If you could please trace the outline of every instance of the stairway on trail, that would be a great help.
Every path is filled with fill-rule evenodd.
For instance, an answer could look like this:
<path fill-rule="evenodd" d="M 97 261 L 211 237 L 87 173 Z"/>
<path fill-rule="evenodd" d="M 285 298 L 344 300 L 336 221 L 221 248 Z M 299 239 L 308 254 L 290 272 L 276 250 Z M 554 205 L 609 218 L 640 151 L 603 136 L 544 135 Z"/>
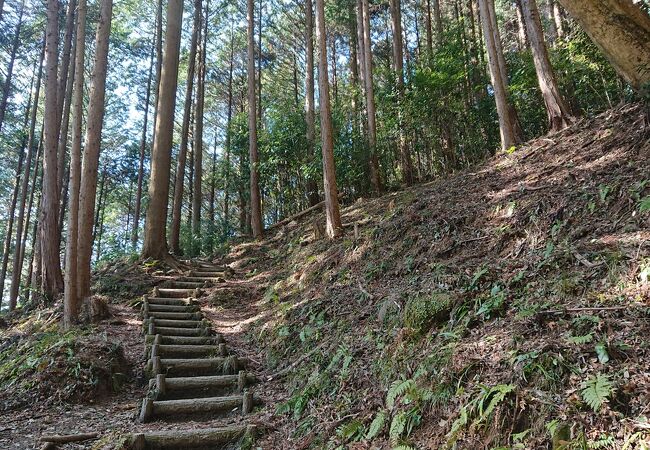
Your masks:
<path fill-rule="evenodd" d="M 256 381 L 255 377 L 245 370 L 248 364 L 246 358 L 239 358 L 229 350 L 222 336 L 214 333 L 208 320 L 204 319 L 198 300 L 211 284 L 225 281 L 225 269 L 208 262 L 192 262 L 194 268 L 186 274 L 153 289 L 152 296 L 144 296 L 142 309 L 145 338 L 145 351 L 147 356 L 146 373 L 149 378 L 149 389 L 140 409 L 139 422 L 144 423 L 159 420 L 173 423 L 188 419 L 199 421 L 250 413 L 259 400 L 253 394 L 251 387 Z M 225 449 L 238 448 L 242 439 L 253 432 L 253 425 L 244 424 L 221 427 L 136 433 L 131 436 L 132 450 L 159 449 Z"/>

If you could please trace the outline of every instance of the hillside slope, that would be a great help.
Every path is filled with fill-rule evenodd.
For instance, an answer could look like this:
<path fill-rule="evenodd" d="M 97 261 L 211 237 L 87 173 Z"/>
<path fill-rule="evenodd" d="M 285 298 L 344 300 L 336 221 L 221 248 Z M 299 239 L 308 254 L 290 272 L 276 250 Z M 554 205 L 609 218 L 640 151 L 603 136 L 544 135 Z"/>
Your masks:
<path fill-rule="evenodd" d="M 313 224 L 324 219 L 317 214 L 273 230 L 264 241 L 235 243 L 225 258 L 237 272 L 246 274 L 249 346 L 259 348 L 258 358 L 271 390 L 265 395 L 278 401 L 269 407 L 263 448 L 405 448 L 432 449 L 529 448 L 647 448 L 650 441 L 650 340 L 650 196 L 650 140 L 641 106 L 627 105 L 528 143 L 511 154 L 500 153 L 481 167 L 373 200 L 360 200 L 343 210 L 346 236 L 333 242 L 320 238 Z M 222 308 L 242 307 L 239 295 L 221 294 Z"/>

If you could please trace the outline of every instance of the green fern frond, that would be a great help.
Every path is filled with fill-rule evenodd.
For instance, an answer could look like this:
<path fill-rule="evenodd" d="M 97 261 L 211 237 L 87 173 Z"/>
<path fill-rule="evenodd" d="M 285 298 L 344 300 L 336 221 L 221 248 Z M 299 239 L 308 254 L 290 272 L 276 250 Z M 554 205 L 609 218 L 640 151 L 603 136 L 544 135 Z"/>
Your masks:
<path fill-rule="evenodd" d="M 401 437 L 406 427 L 407 421 L 407 417 L 405 411 L 401 411 L 395 415 L 391 423 L 390 427 L 389 436 L 391 441 L 395 441 Z"/>
<path fill-rule="evenodd" d="M 581 395 L 584 401 L 597 413 L 601 409 L 603 405 L 612 394 L 613 386 L 607 375 L 601 374 L 600 373 L 589 379 L 582 384 Z"/>
<path fill-rule="evenodd" d="M 400 445 L 398 446 L 393 448 L 393 450 L 417 450 L 416 447 L 408 445 Z"/>
<path fill-rule="evenodd" d="M 385 411 L 379 411 L 371 423 L 368 431 L 366 435 L 366 440 L 371 440 L 378 436 L 382 430 L 384 426 L 386 419 L 386 415 Z"/>
<path fill-rule="evenodd" d="M 388 391 L 387 395 L 386 404 L 389 410 L 393 409 L 395 405 L 395 400 L 399 397 L 403 396 L 407 391 L 415 385 L 415 380 L 409 379 L 403 381 L 397 380 L 392 383 Z"/>
<path fill-rule="evenodd" d="M 568 342 L 573 344 L 580 345 L 586 344 L 592 342 L 594 336 L 590 333 L 582 336 L 572 336 L 568 338 L 567 339 Z"/>

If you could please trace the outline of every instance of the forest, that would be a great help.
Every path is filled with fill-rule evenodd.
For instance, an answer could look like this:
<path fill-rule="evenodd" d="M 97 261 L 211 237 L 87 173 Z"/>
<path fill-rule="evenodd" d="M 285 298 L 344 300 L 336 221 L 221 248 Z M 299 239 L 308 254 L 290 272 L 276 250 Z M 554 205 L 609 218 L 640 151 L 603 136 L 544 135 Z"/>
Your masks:
<path fill-rule="evenodd" d="M 249 0 L 0 0 L 0 240 L 0 449 L 455 449 L 649 450 L 650 444 L 650 3 L 645 0 Z"/>

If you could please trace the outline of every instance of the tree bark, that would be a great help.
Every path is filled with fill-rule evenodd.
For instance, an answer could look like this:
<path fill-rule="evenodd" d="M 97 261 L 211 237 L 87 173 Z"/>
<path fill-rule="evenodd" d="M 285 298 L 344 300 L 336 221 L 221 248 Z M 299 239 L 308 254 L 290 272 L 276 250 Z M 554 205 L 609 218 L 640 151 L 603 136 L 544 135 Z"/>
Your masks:
<path fill-rule="evenodd" d="M 223 236 L 227 236 L 229 229 L 230 207 L 229 203 L 230 195 L 230 166 L 231 144 L 231 127 L 233 108 L 233 81 L 234 59 L 234 29 L 231 25 L 230 54 L 228 81 L 228 100 L 227 113 L 226 130 L 225 145 L 224 190 L 224 213 Z"/>
<path fill-rule="evenodd" d="M 198 41 L 199 31 L 201 27 L 200 19 L 201 13 L 201 0 L 194 0 L 194 10 L 193 27 L 188 64 L 183 121 L 181 135 L 181 142 L 179 150 L 174 187 L 173 203 L 172 210 L 172 219 L 169 240 L 170 248 L 171 252 L 178 255 L 181 253 L 180 244 L 180 238 L 181 216 L 184 188 L 185 169 L 187 158 L 191 109 L 193 101 L 192 97 L 193 93 L 196 62 L 196 56 Z"/>
<path fill-rule="evenodd" d="M 133 229 L 131 235 L 131 242 L 132 250 L 136 248 L 138 240 L 140 217 L 141 212 L 142 196 L 144 177 L 144 164 L 147 140 L 148 118 L 150 98 L 151 98 L 151 88 L 153 75 L 155 51 L 156 43 L 154 34 L 150 55 L 150 65 L 147 80 L 145 99 L 145 107 L 142 132 L 139 153 L 139 157 L 137 181 L 136 195 L 134 209 Z"/>
<path fill-rule="evenodd" d="M 507 84 L 507 76 L 502 70 L 505 64 L 500 47 L 500 39 L 498 31 L 495 27 L 496 20 L 492 16 L 493 0 L 479 0 L 480 13 L 485 40 L 487 49 L 488 61 L 492 83 L 499 120 L 502 150 L 505 150 L 520 142 L 520 137 L 517 132 L 516 121 L 512 114 L 511 107 L 508 102 Z"/>
<path fill-rule="evenodd" d="M 150 200 L 147 212 L 142 256 L 157 259 L 164 259 L 168 253 L 166 241 L 166 222 L 168 202 L 172 140 L 173 134 L 176 86 L 178 78 L 178 70 L 182 14 L 182 0 L 169 0 L 168 4 L 165 46 L 163 61 L 165 71 L 161 71 L 160 90 L 157 102 L 158 115 L 156 119 L 155 132 L 152 154 L 151 173 L 149 187 L 149 196 Z"/>
<path fill-rule="evenodd" d="M 402 176 L 402 181 L 407 185 L 413 184 L 413 170 L 411 156 L 406 140 L 404 132 L 404 119 L 402 109 L 404 105 L 404 81 L 403 58 L 403 46 L 401 16 L 401 5 L 400 0 L 390 0 L 391 19 L 391 23 L 393 38 L 393 56 L 395 73 L 396 77 L 398 104 L 398 126 L 399 130 L 398 143 Z"/>
<path fill-rule="evenodd" d="M 528 39 L 528 35 L 523 11 L 522 6 L 522 0 L 515 0 L 515 6 L 517 29 L 517 40 L 518 46 L 520 51 L 527 49 L 529 44 Z"/>
<path fill-rule="evenodd" d="M 306 60 L 305 71 L 305 114 L 306 128 L 307 150 L 307 162 L 312 165 L 315 157 L 315 113 L 314 74 L 313 11 L 312 0 L 305 0 L 305 56 Z M 308 174 L 306 184 L 307 196 L 310 206 L 316 205 L 319 201 L 318 185 L 315 178 L 310 174 Z"/>
<path fill-rule="evenodd" d="M 17 51 L 21 42 L 20 35 L 23 23 L 23 17 L 25 1 L 22 0 L 19 10 L 18 17 L 18 23 L 16 27 L 8 64 L 7 71 L 3 88 L 2 97 L 0 101 L 0 131 L 2 130 L 9 96 L 11 91 L 13 72 Z"/>
<path fill-rule="evenodd" d="M 155 38 L 156 58 L 155 78 L 154 87 L 154 110 L 152 122 L 154 126 L 152 132 L 152 142 L 155 140 L 155 136 L 158 112 L 158 104 L 160 85 L 161 80 L 163 48 L 162 35 L 163 9 L 163 0 L 157 0 L 156 17 L 156 34 Z"/>
<path fill-rule="evenodd" d="M 39 62 L 33 99 L 33 105 L 30 114 L 29 130 L 26 143 L 27 149 L 27 153 L 20 193 L 20 205 L 18 211 L 18 216 L 16 222 L 16 238 L 15 243 L 9 301 L 9 309 L 12 310 L 16 308 L 22 270 L 24 251 L 23 229 L 27 229 L 24 223 L 28 189 L 29 189 L 29 175 L 31 170 L 34 151 L 34 139 L 43 69 L 44 45 Z M 34 178 L 32 184 L 32 193 L 30 196 L 30 204 L 33 197 L 38 169 L 38 163 L 39 155 L 35 159 L 33 164 L 34 170 Z"/>
<path fill-rule="evenodd" d="M 65 273 L 64 308 L 64 328 L 68 329 L 77 322 L 80 305 L 79 286 L 77 277 L 78 271 L 79 196 L 80 198 L 82 138 L 84 83 L 86 8 L 86 0 L 78 0 L 77 15 L 75 60 L 72 117 L 72 138 L 70 154 L 69 192 L 68 203 L 68 212 Z"/>
<path fill-rule="evenodd" d="M 203 36 L 203 43 L 200 49 L 197 85 L 197 93 L 194 137 L 195 141 L 194 150 L 194 192 L 192 214 L 192 230 L 193 254 L 198 255 L 201 248 L 201 220 L 203 164 L 203 139 L 205 84 L 206 58 L 207 47 L 208 17 L 208 12 L 206 7 L 205 26 Z"/>
<path fill-rule="evenodd" d="M 328 73 L 327 40 L 325 25 L 324 0 L 316 0 L 316 15 L 319 56 L 319 105 L 321 125 L 322 154 L 326 217 L 326 232 L 329 238 L 334 238 L 340 236 L 342 232 L 342 225 L 340 216 L 333 150 L 333 132 L 332 125 Z"/>
<path fill-rule="evenodd" d="M 261 208 L 261 202 L 259 184 L 259 161 L 257 140 L 256 99 L 256 85 L 254 27 L 254 0 L 247 0 L 247 14 L 248 28 L 247 32 L 248 46 L 247 70 L 248 80 L 248 104 L 249 144 L 250 182 L 251 224 L 252 232 L 254 238 L 259 239 L 263 236 L 263 226 Z"/>
<path fill-rule="evenodd" d="M 373 69 L 370 26 L 370 14 L 368 0 L 360 0 L 362 9 L 364 44 L 364 67 L 367 119 L 368 123 L 369 162 L 371 183 L 374 194 L 379 195 L 382 190 L 376 144 L 376 114 L 374 94 Z"/>
<path fill-rule="evenodd" d="M 96 50 L 89 101 L 87 125 L 82 166 L 79 199 L 78 236 L 77 249 L 78 253 L 77 268 L 77 288 L 78 298 L 82 301 L 91 295 L 90 285 L 93 233 L 93 214 L 95 207 L 99 159 L 100 153 L 103 121 L 105 109 L 105 89 L 108 60 L 109 40 L 112 16 L 113 0 L 101 0 L 100 15 L 96 37 Z"/>
<path fill-rule="evenodd" d="M 61 290 L 63 282 L 60 262 L 58 218 L 59 208 L 59 197 L 57 167 L 57 151 L 60 122 L 57 115 L 58 89 L 57 77 L 58 67 L 58 0 L 47 0 L 46 49 L 46 76 L 44 126 L 43 190 L 42 197 L 40 234 L 42 273 L 42 291 L 48 300 L 52 300 Z"/>
<path fill-rule="evenodd" d="M 558 0 L 568 12 L 581 26 L 603 53 L 620 75 L 636 90 L 642 92 L 648 92 L 648 85 L 650 78 L 649 62 L 650 58 L 650 16 L 631 0 Z"/>
<path fill-rule="evenodd" d="M 551 65 L 543 34 L 541 21 L 538 8 L 535 0 L 521 0 L 524 17 L 526 23 L 540 90 L 545 104 L 550 129 L 554 131 L 558 131 L 570 125 L 573 121 L 568 107 L 559 90 L 556 79 L 555 74 Z"/>

